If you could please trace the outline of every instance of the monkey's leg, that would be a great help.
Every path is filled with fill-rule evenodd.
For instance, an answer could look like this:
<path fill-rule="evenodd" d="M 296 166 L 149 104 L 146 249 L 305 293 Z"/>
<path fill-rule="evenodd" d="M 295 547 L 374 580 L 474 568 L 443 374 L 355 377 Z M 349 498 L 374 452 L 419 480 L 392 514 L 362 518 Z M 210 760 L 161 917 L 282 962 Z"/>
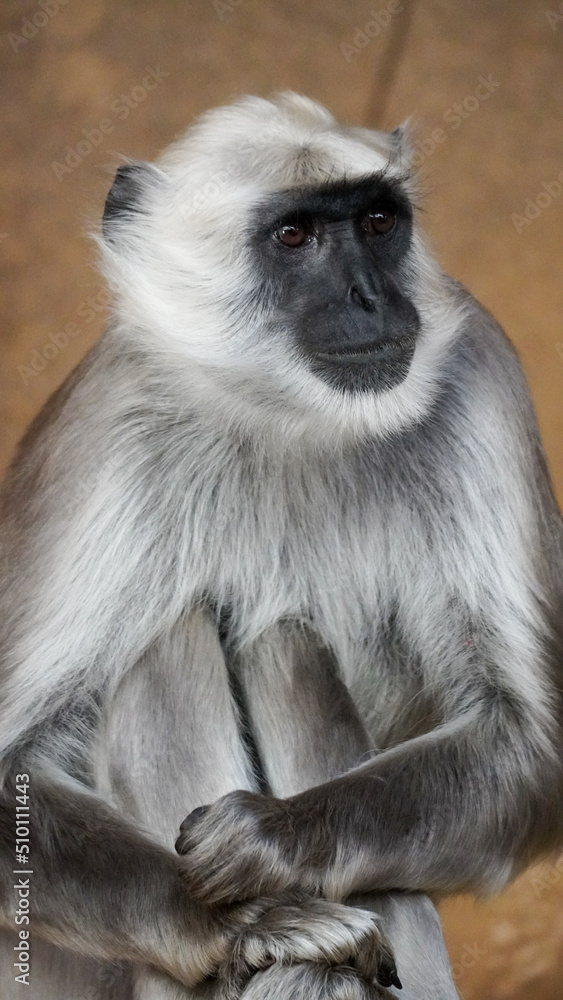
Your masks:
<path fill-rule="evenodd" d="M 331 656 L 308 631 L 289 624 L 271 630 L 258 640 L 238 663 L 245 704 L 262 766 L 273 794 L 280 797 L 290 796 L 342 774 L 368 757 L 371 748 L 370 741 L 347 689 L 338 676 Z M 418 893 L 357 895 L 354 900 L 355 905 L 371 908 L 384 918 L 384 928 L 393 948 L 402 985 L 401 1000 L 455 1000 L 457 993 L 454 987 L 438 914 L 428 897 Z M 245 990 L 244 1000 L 257 1000 L 269 996 L 312 997 L 319 989 L 323 997 L 356 995 L 359 985 L 348 975 L 342 983 L 337 971 L 300 966 L 293 969 L 291 990 L 276 968 L 257 974 Z"/>
<path fill-rule="evenodd" d="M 170 635 L 155 645 L 123 680 L 111 702 L 100 738 L 98 784 L 107 797 L 153 834 L 165 847 L 173 846 L 184 812 L 236 788 L 255 788 L 255 782 L 239 732 L 239 720 L 230 689 L 227 671 L 215 626 L 202 610 L 179 622 Z M 328 962 L 338 961 L 339 951 L 346 954 L 346 963 L 353 963 L 358 950 L 358 967 L 373 978 L 384 949 L 376 918 L 367 911 L 306 899 L 297 906 L 270 905 L 270 935 L 263 922 L 263 940 L 273 958 L 303 960 L 309 951 L 309 958 L 319 960 L 321 947 Z M 135 1000 L 175 1000 L 188 994 L 173 981 L 139 966 L 135 971 Z M 222 992 L 221 982 L 194 990 L 191 997 L 216 996 Z M 289 949 L 285 952 L 276 943 L 286 932 Z M 362 958 L 364 946 L 368 955 L 367 966 Z"/>
<path fill-rule="evenodd" d="M 101 791 L 121 810 L 126 810 L 165 846 L 172 847 L 185 811 L 238 787 L 253 789 L 256 784 L 239 736 L 236 713 L 230 693 L 223 657 L 214 631 L 203 615 L 193 615 L 191 622 L 177 628 L 160 646 L 149 651 L 144 658 L 123 680 L 109 706 L 97 753 L 97 783 Z M 138 964 L 133 971 L 135 1000 L 182 1000 L 200 995 L 199 991 L 189 991 L 173 980 Z"/>

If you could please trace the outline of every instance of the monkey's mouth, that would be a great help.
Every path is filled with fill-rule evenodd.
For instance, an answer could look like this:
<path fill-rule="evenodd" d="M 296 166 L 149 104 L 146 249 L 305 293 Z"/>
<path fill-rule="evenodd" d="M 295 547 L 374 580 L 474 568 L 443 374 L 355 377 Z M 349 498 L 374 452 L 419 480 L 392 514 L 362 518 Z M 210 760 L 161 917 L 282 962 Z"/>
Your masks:
<path fill-rule="evenodd" d="M 345 363 L 358 363 L 362 364 L 379 358 L 397 356 L 414 351 L 415 343 L 415 336 L 410 337 L 394 338 L 377 342 L 371 342 L 361 345 L 339 346 L 315 353 L 315 357 L 321 361 L 336 362 L 341 360 Z"/>
<path fill-rule="evenodd" d="M 311 366 L 316 375 L 334 387 L 347 392 L 376 392 L 398 386 L 407 376 L 416 346 L 416 336 L 407 335 L 399 338 L 395 337 L 361 344 L 340 345 L 311 353 L 309 357 Z"/>

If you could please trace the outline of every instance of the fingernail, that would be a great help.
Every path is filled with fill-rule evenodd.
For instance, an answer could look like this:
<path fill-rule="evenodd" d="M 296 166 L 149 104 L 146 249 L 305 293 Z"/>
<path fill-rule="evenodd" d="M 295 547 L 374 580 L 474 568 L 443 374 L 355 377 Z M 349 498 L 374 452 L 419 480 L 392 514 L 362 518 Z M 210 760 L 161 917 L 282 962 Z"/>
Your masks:
<path fill-rule="evenodd" d="M 183 831 L 189 827 L 194 822 L 204 815 L 208 811 L 210 807 L 207 805 L 203 805 L 195 808 L 184 820 L 180 826 L 180 830 Z"/>
<path fill-rule="evenodd" d="M 391 965 L 386 965 L 381 967 L 377 974 L 377 979 L 380 984 L 385 987 L 393 986 L 400 990 L 403 988 L 395 967 Z"/>

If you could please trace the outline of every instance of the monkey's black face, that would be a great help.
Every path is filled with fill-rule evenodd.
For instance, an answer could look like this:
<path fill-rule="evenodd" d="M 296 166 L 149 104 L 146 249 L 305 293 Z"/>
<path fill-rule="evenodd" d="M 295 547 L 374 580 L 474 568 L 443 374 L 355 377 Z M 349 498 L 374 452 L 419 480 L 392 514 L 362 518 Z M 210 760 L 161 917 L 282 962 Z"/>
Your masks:
<path fill-rule="evenodd" d="M 316 374 L 339 389 L 376 391 L 397 385 L 405 378 L 412 359 L 420 323 L 417 312 L 408 295 L 408 259 L 412 229 L 412 209 L 400 183 L 380 175 L 359 181 L 330 183 L 317 188 L 295 189 L 275 197 L 260 207 L 252 242 L 261 279 L 261 292 L 294 337 L 294 342 Z"/>

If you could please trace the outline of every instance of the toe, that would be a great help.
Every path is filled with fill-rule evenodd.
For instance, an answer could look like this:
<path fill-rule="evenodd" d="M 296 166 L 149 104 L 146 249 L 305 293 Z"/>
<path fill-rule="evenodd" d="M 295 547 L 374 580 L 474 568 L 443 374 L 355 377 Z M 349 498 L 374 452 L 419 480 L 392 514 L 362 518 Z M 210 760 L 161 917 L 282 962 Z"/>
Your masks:
<path fill-rule="evenodd" d="M 382 986 L 386 988 L 393 986 L 398 989 L 402 989 L 402 985 L 398 975 L 396 966 L 394 960 L 388 957 L 384 957 L 379 964 L 376 976 L 377 982 Z"/>

